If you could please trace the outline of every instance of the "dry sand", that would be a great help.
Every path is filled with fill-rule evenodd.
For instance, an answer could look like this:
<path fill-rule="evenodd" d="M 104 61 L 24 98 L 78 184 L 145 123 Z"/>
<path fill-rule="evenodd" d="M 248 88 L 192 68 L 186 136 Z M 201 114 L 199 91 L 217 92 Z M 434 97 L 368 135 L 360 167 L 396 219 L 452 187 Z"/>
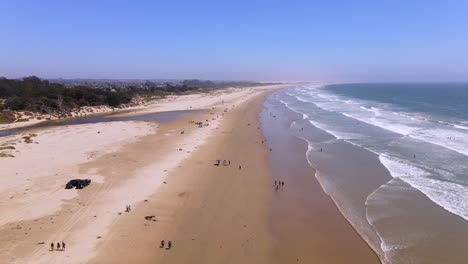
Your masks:
<path fill-rule="evenodd" d="M 194 152 L 192 157 L 184 162 L 182 167 L 169 174 L 167 184 L 159 191 L 124 219 L 115 224 L 112 229 L 112 237 L 103 242 L 99 253 L 92 263 L 134 262 L 139 263 L 273 263 L 275 254 L 272 245 L 273 239 L 269 231 L 268 219 L 271 199 L 271 188 L 269 174 L 265 158 L 267 152 L 262 143 L 262 136 L 257 119 L 257 114 L 264 97 L 257 97 L 254 101 L 228 112 L 219 128 L 209 141 Z M 162 239 L 172 241 L 174 246 L 171 250 L 158 248 Z M 215 159 L 231 160 L 231 166 L 213 166 Z M 144 216 L 155 215 L 156 221 L 147 221 Z M 114 252 L 124 252 L 117 256 Z"/>
<path fill-rule="evenodd" d="M 143 122 L 123 122 L 62 127 L 51 130 L 38 131 L 30 144 L 18 143 L 20 136 L 11 136 L 0 139 L 0 144 L 16 142 L 15 158 L 0 158 L 0 165 L 3 189 L 0 204 L 0 259 L 6 263 L 264 263 L 281 263 L 277 257 L 281 244 L 270 230 L 270 216 L 272 197 L 271 178 L 267 162 L 267 153 L 257 118 L 264 99 L 273 87 L 258 88 L 224 91 L 209 95 L 193 95 L 169 98 L 164 103 L 143 108 L 141 112 L 210 108 L 209 112 L 192 114 L 170 123 L 159 125 Z M 72 178 L 93 178 L 92 184 L 82 190 L 63 190 L 63 185 Z M 63 241 L 67 243 L 66 251 L 49 251 L 50 243 Z M 351 240 L 341 237 L 342 241 L 326 241 L 369 250 L 364 244 L 353 245 Z M 159 249 L 161 239 L 173 241 L 173 249 Z M 213 166 L 215 159 L 231 160 L 231 166 Z M 190 121 L 199 121 L 209 124 L 200 128 Z M 341 228 L 352 228 L 343 222 L 336 223 Z M 124 212 L 126 204 L 132 206 L 131 212 Z M 325 258 L 316 258 L 323 263 L 327 263 Z M 357 259 L 346 263 L 362 263 Z M 144 216 L 155 216 L 147 221 Z M 306 250 L 299 254 L 310 255 Z"/>
<path fill-rule="evenodd" d="M 27 263 L 31 262 L 44 263 L 83 262 L 94 255 L 97 237 L 104 237 L 108 228 L 124 209 L 126 204 L 137 204 L 156 191 L 167 174 L 166 170 L 172 170 L 209 136 L 213 133 L 226 108 L 231 108 L 266 88 L 221 92 L 217 92 L 217 96 L 196 95 L 184 96 L 170 100 L 173 104 L 156 105 L 152 111 L 161 111 L 181 109 L 189 109 L 193 101 L 197 101 L 197 108 L 210 109 L 218 104 L 217 115 L 213 113 L 198 114 L 195 120 L 210 124 L 200 129 L 186 118 L 159 128 L 153 123 L 141 122 L 115 122 L 62 127 L 20 135 L 4 137 L 0 139 L 0 145 L 6 147 L 2 152 L 15 157 L 0 158 L 1 177 L 0 224 L 0 234 L 4 239 L 0 244 L 0 258 L 9 262 Z M 90 178 L 94 181 L 90 186 L 82 190 L 64 190 L 63 186 L 70 178 Z M 59 242 L 63 240 L 69 245 L 65 253 L 47 252 L 50 242 Z M 28 144 L 24 136 L 32 136 Z"/>

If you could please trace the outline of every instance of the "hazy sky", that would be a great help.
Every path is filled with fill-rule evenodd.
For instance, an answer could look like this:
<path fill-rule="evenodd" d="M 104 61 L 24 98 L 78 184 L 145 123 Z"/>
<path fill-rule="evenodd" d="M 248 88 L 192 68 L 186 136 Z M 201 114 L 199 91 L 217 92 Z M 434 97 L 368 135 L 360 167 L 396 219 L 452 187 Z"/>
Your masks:
<path fill-rule="evenodd" d="M 40 0 L 0 0 L 0 76 L 17 77 L 32 75 L 47 78 L 178 78 L 271 80 L 364 81 L 453 81 L 468 80 L 468 1 L 395 0 L 343 1 L 326 0 L 322 1 L 257 1 L 253 0 L 181 1 L 176 0 L 156 1 Z"/>

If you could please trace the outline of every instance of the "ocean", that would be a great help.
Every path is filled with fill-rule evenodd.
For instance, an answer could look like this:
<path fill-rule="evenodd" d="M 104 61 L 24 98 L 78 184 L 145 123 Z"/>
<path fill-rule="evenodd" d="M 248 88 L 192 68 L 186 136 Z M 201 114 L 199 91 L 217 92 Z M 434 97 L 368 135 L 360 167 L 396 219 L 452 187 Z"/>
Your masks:
<path fill-rule="evenodd" d="M 308 147 L 306 155 L 309 164 L 317 170 L 316 176 L 325 191 L 334 201 L 342 213 L 385 263 L 468 263 L 468 83 L 414 83 L 408 84 L 396 83 L 392 84 L 355 84 L 305 85 L 293 87 L 276 92 L 268 100 L 271 105 L 284 107 L 284 111 L 294 111 L 300 118 L 291 121 L 289 132 L 305 141 Z"/>

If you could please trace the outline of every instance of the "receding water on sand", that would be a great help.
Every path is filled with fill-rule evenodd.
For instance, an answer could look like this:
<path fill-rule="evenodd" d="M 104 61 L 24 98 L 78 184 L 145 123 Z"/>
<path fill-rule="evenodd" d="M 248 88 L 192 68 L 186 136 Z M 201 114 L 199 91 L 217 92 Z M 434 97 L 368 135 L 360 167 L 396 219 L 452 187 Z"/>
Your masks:
<path fill-rule="evenodd" d="M 112 113 L 98 114 L 81 117 L 72 118 L 60 120 L 46 121 L 33 125 L 19 128 L 0 130 L 0 137 L 6 136 L 28 131 L 34 129 L 62 126 L 71 125 L 75 125 L 99 123 L 122 121 L 150 121 L 160 123 L 165 123 L 173 121 L 192 113 L 198 112 L 203 110 L 185 110 L 181 111 L 174 111 L 158 112 L 142 114 L 131 114 L 131 112 L 127 111 Z"/>
<path fill-rule="evenodd" d="M 309 147 L 300 135 L 305 134 L 318 141 L 324 141 L 333 140 L 332 136 L 310 125 L 300 129 L 301 116 L 291 111 L 279 102 L 270 97 L 265 103 L 264 108 L 260 116 L 263 134 L 266 140 L 267 147 L 271 149 L 268 158 L 273 180 L 285 181 L 285 186 L 274 191 L 271 216 L 271 227 L 272 233 L 280 245 L 277 254 L 281 263 L 297 262 L 297 257 L 300 256 L 300 263 L 328 263 L 333 264 L 350 263 L 375 264 L 379 263 L 377 256 L 342 216 L 331 199 L 324 193 L 323 188 L 314 176 L 316 171 L 311 168 L 305 155 Z M 356 192 L 362 190 L 363 199 L 374 189 L 355 188 Z M 376 177 L 376 181 L 369 180 L 369 184 L 376 182 L 372 187 L 376 188 L 385 182 Z M 363 205 L 359 210 L 365 219 L 365 209 Z"/>
<path fill-rule="evenodd" d="M 369 96 L 368 91 L 353 87 L 343 92 L 337 87 L 304 86 L 282 90 L 271 96 L 269 100 L 285 106 L 283 111 L 293 111 L 303 117 L 292 122 L 288 131 L 308 144 L 307 157 L 310 165 L 318 170 L 316 177 L 347 219 L 386 263 L 468 263 L 468 254 L 465 250 L 468 246 L 468 176 L 468 158 L 465 151 L 468 146 L 468 130 L 461 128 L 468 120 L 464 110 L 468 104 L 463 104 L 454 96 L 445 96 L 444 100 L 453 100 L 453 104 L 436 103 L 433 111 L 427 104 L 435 99 L 418 96 L 414 91 L 405 98 L 390 97 L 389 102 L 383 102 L 394 89 L 398 92 L 404 88 L 397 86 L 384 86 L 383 95 L 377 94 Z M 468 89 L 462 90 L 464 86 L 447 87 L 446 93 L 468 93 Z M 429 94 L 437 94 L 437 89 L 429 87 Z M 424 87 L 418 87 L 418 92 L 424 91 Z M 408 106 L 416 105 L 411 110 Z"/>

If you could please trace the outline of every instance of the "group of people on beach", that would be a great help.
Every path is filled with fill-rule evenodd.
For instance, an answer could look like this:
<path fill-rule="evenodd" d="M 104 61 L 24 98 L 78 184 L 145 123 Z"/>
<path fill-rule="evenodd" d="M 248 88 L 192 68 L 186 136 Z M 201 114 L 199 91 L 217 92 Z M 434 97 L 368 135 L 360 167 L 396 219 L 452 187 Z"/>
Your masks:
<path fill-rule="evenodd" d="M 283 189 L 284 187 L 284 183 L 285 185 L 284 181 L 275 180 L 274 183 L 274 187 L 276 191 L 280 189 L 279 188 Z"/>
<path fill-rule="evenodd" d="M 169 240 L 167 244 L 167 248 L 165 249 L 171 249 L 172 247 L 172 242 Z M 165 246 L 165 240 L 161 240 L 161 243 L 160 248 L 164 248 Z"/>
<path fill-rule="evenodd" d="M 64 251 L 66 247 L 66 246 L 65 242 L 62 241 L 61 243 L 59 242 L 56 243 L 56 250 L 59 251 Z M 49 251 L 54 251 L 54 244 L 52 241 L 51 246 L 51 250 Z"/>
<path fill-rule="evenodd" d="M 126 209 L 125 212 L 130 212 L 131 210 L 131 206 L 130 205 L 126 205 Z"/>
<path fill-rule="evenodd" d="M 230 166 L 231 165 L 231 161 L 229 160 L 223 160 L 222 163 L 223 166 Z M 240 164 L 238 167 L 238 170 L 241 170 L 242 168 L 242 167 Z"/>

